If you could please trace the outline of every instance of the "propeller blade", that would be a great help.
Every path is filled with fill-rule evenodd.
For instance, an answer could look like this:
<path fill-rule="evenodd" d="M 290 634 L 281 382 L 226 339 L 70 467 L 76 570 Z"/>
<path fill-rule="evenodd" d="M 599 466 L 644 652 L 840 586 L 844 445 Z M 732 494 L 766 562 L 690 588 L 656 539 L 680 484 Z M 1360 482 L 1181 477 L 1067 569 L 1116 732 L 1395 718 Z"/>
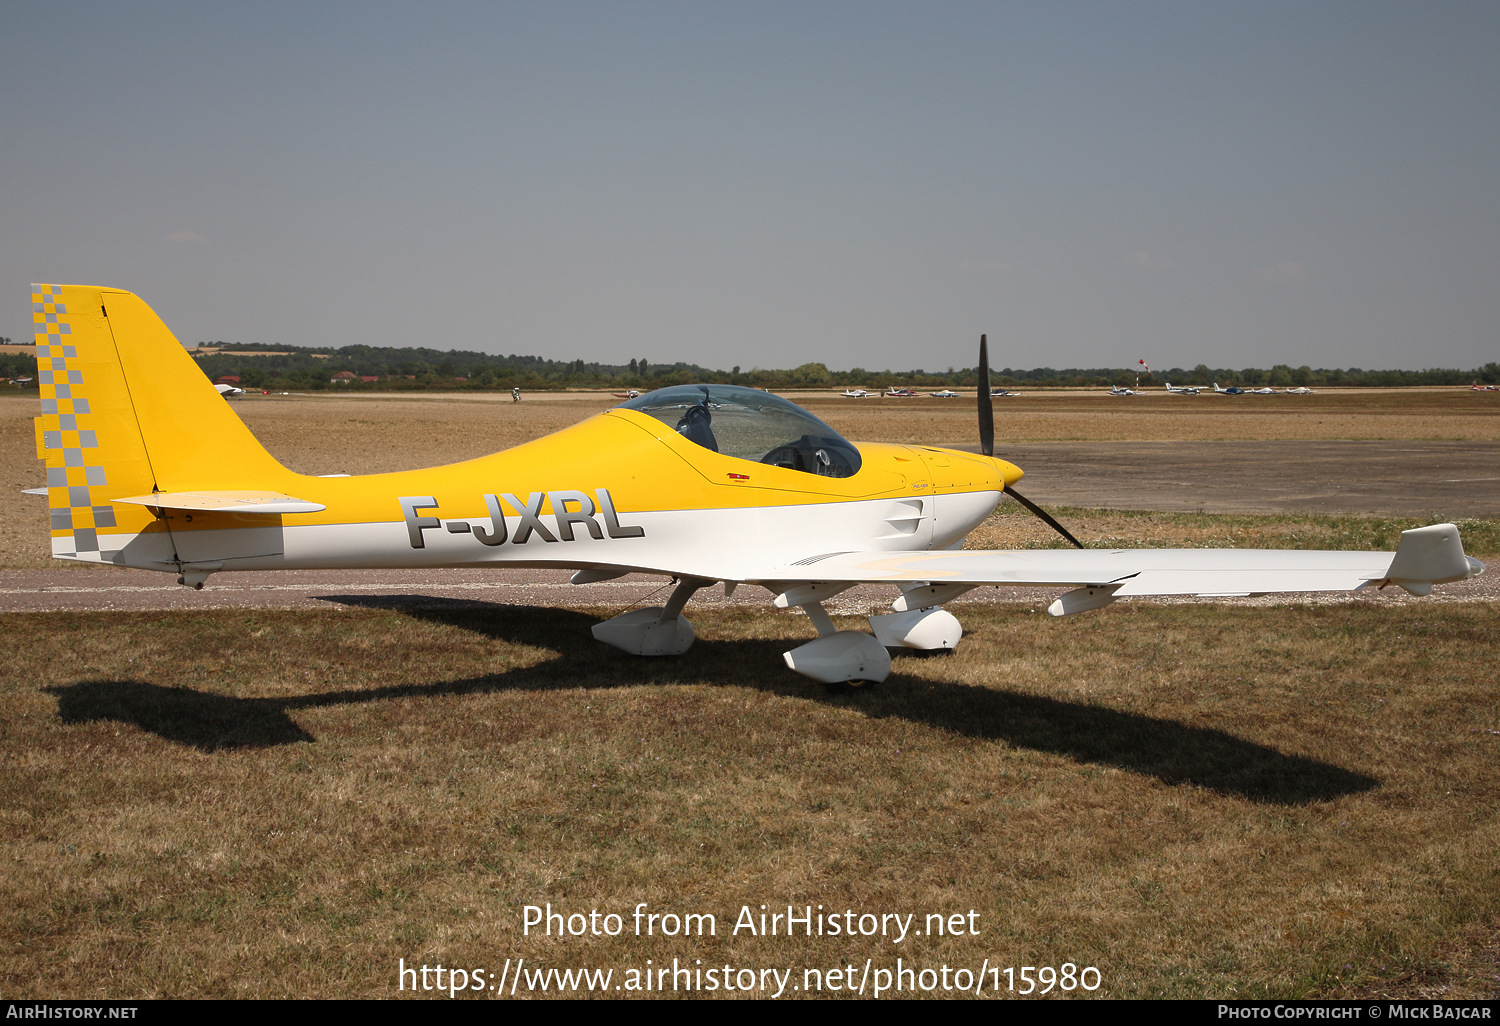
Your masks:
<path fill-rule="evenodd" d="M 979 364 L 978 410 L 980 445 L 981 452 L 986 456 L 994 457 L 994 425 L 986 334 L 981 334 Z M 1031 512 L 1051 527 L 1075 547 L 1081 549 L 1085 547 L 1046 511 L 1010 488 L 1004 490 Z"/>
<path fill-rule="evenodd" d="M 994 457 L 994 426 L 986 334 L 981 334 L 979 361 L 978 411 L 979 425 L 980 449 L 984 456 Z"/>
<path fill-rule="evenodd" d="M 1081 549 L 1085 547 L 1081 543 L 1048 513 L 1040 507 L 1015 491 L 1011 488 L 1007 487 L 1004 492 L 1009 495 L 1048 525 L 1074 546 Z"/>

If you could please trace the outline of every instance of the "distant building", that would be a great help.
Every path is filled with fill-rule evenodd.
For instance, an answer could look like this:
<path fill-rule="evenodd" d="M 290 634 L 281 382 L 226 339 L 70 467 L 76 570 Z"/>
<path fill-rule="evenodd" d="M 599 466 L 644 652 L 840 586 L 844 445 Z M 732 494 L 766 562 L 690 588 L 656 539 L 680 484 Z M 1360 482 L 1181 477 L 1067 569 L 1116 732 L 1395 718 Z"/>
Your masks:
<path fill-rule="evenodd" d="M 349 384 L 356 380 L 356 376 L 351 372 L 347 371 L 337 372 L 330 380 L 330 383 L 341 384 Z"/>
<path fill-rule="evenodd" d="M 237 387 L 241 384 L 241 376 L 226 374 L 215 379 L 215 384 L 223 383 L 233 385 Z"/>
<path fill-rule="evenodd" d="M 373 383 L 379 381 L 379 376 L 373 375 L 361 375 L 360 380 L 365 383 Z"/>

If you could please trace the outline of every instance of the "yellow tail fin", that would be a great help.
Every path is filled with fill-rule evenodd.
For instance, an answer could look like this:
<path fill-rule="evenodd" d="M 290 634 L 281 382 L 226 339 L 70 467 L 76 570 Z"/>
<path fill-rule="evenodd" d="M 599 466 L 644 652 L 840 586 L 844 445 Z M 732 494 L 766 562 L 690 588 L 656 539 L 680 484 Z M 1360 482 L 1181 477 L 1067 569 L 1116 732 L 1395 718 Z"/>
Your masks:
<path fill-rule="evenodd" d="M 153 529 L 154 518 L 144 508 L 110 504 L 110 498 L 195 489 L 284 487 L 294 476 L 266 452 L 154 312 L 131 292 L 93 287 L 44 284 L 31 286 L 42 410 L 35 424 L 38 457 L 46 464 L 54 556 L 108 562 L 121 539 Z"/>

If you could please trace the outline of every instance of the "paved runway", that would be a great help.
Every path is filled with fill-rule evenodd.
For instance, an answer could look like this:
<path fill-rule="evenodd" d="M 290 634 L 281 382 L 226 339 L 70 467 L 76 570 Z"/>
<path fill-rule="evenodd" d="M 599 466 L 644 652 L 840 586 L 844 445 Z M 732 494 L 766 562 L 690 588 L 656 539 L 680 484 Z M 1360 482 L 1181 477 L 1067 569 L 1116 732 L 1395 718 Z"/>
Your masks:
<path fill-rule="evenodd" d="M 997 443 L 997 454 L 1028 472 L 1018 488 L 1039 504 L 1171 511 L 1365 513 L 1404 516 L 1436 515 L 1449 519 L 1500 516 L 1500 444 L 1491 442 L 1287 441 L 1117 442 Z"/>

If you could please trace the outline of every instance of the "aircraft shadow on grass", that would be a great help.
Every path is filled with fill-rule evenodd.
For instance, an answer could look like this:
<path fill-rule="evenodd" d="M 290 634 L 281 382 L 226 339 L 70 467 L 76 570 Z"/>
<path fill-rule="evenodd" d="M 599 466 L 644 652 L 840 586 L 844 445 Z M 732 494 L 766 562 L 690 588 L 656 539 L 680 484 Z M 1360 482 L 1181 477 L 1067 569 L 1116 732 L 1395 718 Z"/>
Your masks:
<path fill-rule="evenodd" d="M 1298 805 L 1368 791 L 1380 785 L 1377 779 L 1311 758 L 1285 754 L 1216 729 L 1005 690 L 933 682 L 896 672 L 881 686 L 840 696 L 794 679 L 763 678 L 757 668 L 780 663 L 779 654 L 797 643 L 782 639 L 696 642 L 687 654 L 671 660 L 624 659 L 599 644 L 578 644 L 578 637 L 599 618 L 583 612 L 421 596 L 329 596 L 342 605 L 398 611 L 414 618 L 472 631 L 495 640 L 551 650 L 557 657 L 534 666 L 431 684 L 331 691 L 281 698 L 238 698 L 132 680 L 93 680 L 45 689 L 58 698 L 59 717 L 68 724 L 112 719 L 204 751 L 266 747 L 316 740 L 290 717 L 296 710 L 385 700 L 521 690 L 603 688 L 725 680 L 727 668 L 733 668 L 734 685 L 770 691 L 794 699 L 842 703 L 872 718 L 898 717 L 960 735 L 989 740 L 1154 777 L 1169 785 L 1191 785 L 1265 804 Z"/>

